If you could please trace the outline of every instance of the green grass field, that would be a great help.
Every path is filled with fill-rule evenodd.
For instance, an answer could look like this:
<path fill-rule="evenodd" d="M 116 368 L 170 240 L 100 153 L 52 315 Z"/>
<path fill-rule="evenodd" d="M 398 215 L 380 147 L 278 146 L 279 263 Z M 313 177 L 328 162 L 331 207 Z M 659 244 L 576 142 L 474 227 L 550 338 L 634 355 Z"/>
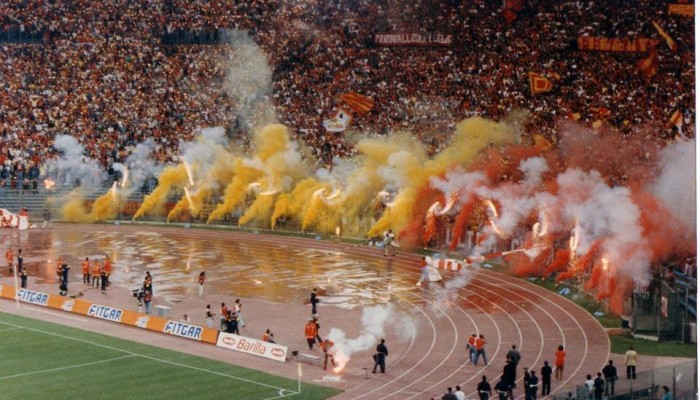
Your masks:
<path fill-rule="evenodd" d="M 0 399 L 7 399 L 138 399 L 256 399 L 325 399 L 340 392 L 334 389 L 302 383 L 300 394 L 297 381 L 282 378 L 216 361 L 72 328 L 0 312 Z"/>

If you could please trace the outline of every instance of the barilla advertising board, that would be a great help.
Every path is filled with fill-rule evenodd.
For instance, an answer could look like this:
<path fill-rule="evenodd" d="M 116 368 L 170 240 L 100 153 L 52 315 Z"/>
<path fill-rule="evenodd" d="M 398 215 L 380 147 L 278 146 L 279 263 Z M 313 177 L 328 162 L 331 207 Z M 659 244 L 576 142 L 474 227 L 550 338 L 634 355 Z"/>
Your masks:
<path fill-rule="evenodd" d="M 245 353 L 278 361 L 285 362 L 288 350 L 286 346 L 271 343 L 256 339 L 241 336 L 223 332 L 221 332 L 218 337 L 217 346 L 236 351 Z"/>
<path fill-rule="evenodd" d="M 173 335 L 216 345 L 219 331 L 214 329 L 169 320 L 125 309 L 93 303 L 86 300 L 69 298 L 21 288 L 16 294 L 19 301 L 100 319 Z M 0 285 L 0 298 L 15 300 L 15 287 L 10 285 Z"/>

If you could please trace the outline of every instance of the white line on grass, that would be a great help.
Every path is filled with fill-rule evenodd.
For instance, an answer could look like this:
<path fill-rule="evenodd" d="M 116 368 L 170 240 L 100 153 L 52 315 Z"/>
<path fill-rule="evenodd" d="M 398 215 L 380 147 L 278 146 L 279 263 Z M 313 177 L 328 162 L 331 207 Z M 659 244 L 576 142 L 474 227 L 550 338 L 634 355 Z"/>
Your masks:
<path fill-rule="evenodd" d="M 4 329 L 0 329 L 0 333 L 4 332 L 15 331 L 13 330 L 17 330 L 20 328 L 8 328 Z"/>
<path fill-rule="evenodd" d="M 4 380 L 27 376 L 46 373 L 51 372 L 59 371 L 69 369 L 79 368 L 92 365 L 110 362 L 127 358 L 134 357 L 134 355 L 126 355 L 118 357 L 104 360 L 103 360 L 86 363 L 67 366 L 60 367 L 37 371 L 29 372 L 18 374 L 0 377 L 0 380 Z"/>
<path fill-rule="evenodd" d="M 19 329 L 23 329 L 61 338 L 89 344 L 139 357 L 166 364 L 208 373 L 244 382 L 275 389 L 288 391 L 297 394 L 288 389 L 282 388 L 264 383 L 259 382 L 219 372 L 166 360 L 161 359 L 136 353 L 95 342 L 45 331 L 39 329 L 27 327 L 7 322 L 0 321 L 0 324 L 11 326 Z"/>
<path fill-rule="evenodd" d="M 84 322 L 84 319 L 79 318 L 70 316 L 65 313 L 48 311 L 40 308 L 30 307 L 22 307 L 23 310 L 38 312 L 48 314 L 53 316 L 60 317 L 65 319 L 69 319 L 77 321 Z"/>

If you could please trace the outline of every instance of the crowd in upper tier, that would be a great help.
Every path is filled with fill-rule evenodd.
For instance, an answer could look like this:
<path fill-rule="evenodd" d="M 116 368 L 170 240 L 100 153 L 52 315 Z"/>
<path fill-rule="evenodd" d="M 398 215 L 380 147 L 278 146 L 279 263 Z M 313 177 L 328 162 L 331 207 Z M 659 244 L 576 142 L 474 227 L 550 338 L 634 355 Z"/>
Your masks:
<path fill-rule="evenodd" d="M 669 14 L 666 1 L 626 0 L 614 2 L 527 0 L 512 22 L 505 21 L 502 0 L 447 1 L 429 0 L 406 2 L 391 0 L 261 0 L 53 1 L 25 0 L 0 3 L 0 29 L 5 32 L 42 35 L 38 43 L 0 43 L 0 182 L 9 185 L 39 178 L 45 160 L 57 155 L 51 144 L 58 134 L 75 135 L 85 148 L 84 157 L 97 160 L 107 169 L 112 163 L 124 161 L 136 145 L 149 137 L 155 140 L 154 158 L 162 162 L 177 160 L 179 143 L 193 139 L 199 127 L 224 126 L 231 140 L 246 146 L 252 125 L 270 104 L 278 121 L 287 125 L 294 137 L 307 143 L 320 163 L 356 154 L 347 134 L 326 132 L 322 124 L 341 104 L 338 95 L 354 91 L 374 99 L 376 105 L 367 115 L 355 117 L 351 129 L 372 135 L 388 135 L 401 130 L 412 131 L 433 154 L 445 147 L 456 122 L 474 114 L 500 121 L 517 109 L 527 110 L 523 135 L 538 133 L 556 143 L 561 119 L 577 119 L 587 125 L 603 122 L 633 140 L 655 135 L 670 139 L 677 133 L 667 123 L 676 109 L 682 111 L 683 134 L 694 137 L 694 18 Z M 270 67 L 269 82 L 257 82 L 264 89 L 248 93 L 230 87 L 248 74 L 254 77 L 261 71 L 253 62 L 248 70 L 230 65 L 241 47 L 235 42 L 229 45 L 162 44 L 163 34 L 181 31 L 216 31 L 224 29 L 244 31 Z M 660 39 L 658 73 L 648 80 L 639 73 L 636 62 L 648 54 L 579 51 L 576 46 L 578 36 Z M 373 39 L 375 34 L 390 32 L 439 33 L 452 37 L 450 46 L 380 46 Z M 554 87 L 549 93 L 531 94 L 527 75 L 530 70 L 548 76 Z M 652 24 L 655 20 L 679 46 L 672 52 Z"/>

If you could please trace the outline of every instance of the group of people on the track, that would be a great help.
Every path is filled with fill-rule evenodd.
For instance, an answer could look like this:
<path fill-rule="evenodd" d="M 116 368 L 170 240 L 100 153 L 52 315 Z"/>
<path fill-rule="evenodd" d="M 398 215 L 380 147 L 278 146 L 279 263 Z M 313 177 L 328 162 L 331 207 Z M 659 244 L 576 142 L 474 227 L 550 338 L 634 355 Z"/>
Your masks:
<path fill-rule="evenodd" d="M 539 392 L 541 396 L 549 396 L 551 390 L 552 376 L 559 382 L 564 379 L 564 370 L 566 355 L 563 345 L 559 345 L 554 353 L 554 367 L 551 366 L 547 360 L 544 361 L 538 376 L 535 369 L 526 367 L 522 368 L 523 373 L 522 378 L 525 400 L 536 400 Z M 481 381 L 477 384 L 476 391 L 481 400 L 488 400 L 494 393 L 498 395 L 499 400 L 513 400 L 518 378 L 518 366 L 521 361 L 521 355 L 515 344 L 506 354 L 506 363 L 503 368 L 502 373 L 497 383 L 492 387 L 487 376 L 483 375 Z M 594 376 L 588 374 L 584 383 L 590 400 L 602 400 L 604 395 L 611 396 L 615 395 L 615 383 L 618 379 L 617 370 L 611 359 L 606 366 Z M 487 363 L 485 353 L 478 353 L 477 347 L 480 339 L 485 343 L 483 336 L 472 333 L 468 340 L 467 348 L 469 352 L 469 364 L 477 366 L 478 354 L 483 354 L 485 367 Z M 636 363 L 637 353 L 631 346 L 625 355 L 624 363 L 627 371 L 627 379 L 636 379 Z M 447 387 L 447 392 L 438 398 L 445 400 L 463 400 L 467 397 L 458 384 L 453 392 L 453 387 Z M 663 391 L 668 392 L 666 386 Z"/>
<path fill-rule="evenodd" d="M 221 331 L 238 335 L 240 334 L 240 328 L 246 327 L 242 312 L 242 303 L 240 299 L 236 299 L 232 307 L 228 307 L 225 302 L 221 302 L 220 315 L 220 329 Z"/>
<path fill-rule="evenodd" d="M 110 257 L 106 257 L 102 263 L 99 259 L 95 259 L 91 262 L 88 256 L 84 258 L 82 265 L 83 283 L 94 288 L 100 288 L 102 293 L 105 293 L 109 283 L 109 278 L 112 272 L 112 265 Z M 59 257 L 59 262 L 61 262 L 63 258 Z"/>

